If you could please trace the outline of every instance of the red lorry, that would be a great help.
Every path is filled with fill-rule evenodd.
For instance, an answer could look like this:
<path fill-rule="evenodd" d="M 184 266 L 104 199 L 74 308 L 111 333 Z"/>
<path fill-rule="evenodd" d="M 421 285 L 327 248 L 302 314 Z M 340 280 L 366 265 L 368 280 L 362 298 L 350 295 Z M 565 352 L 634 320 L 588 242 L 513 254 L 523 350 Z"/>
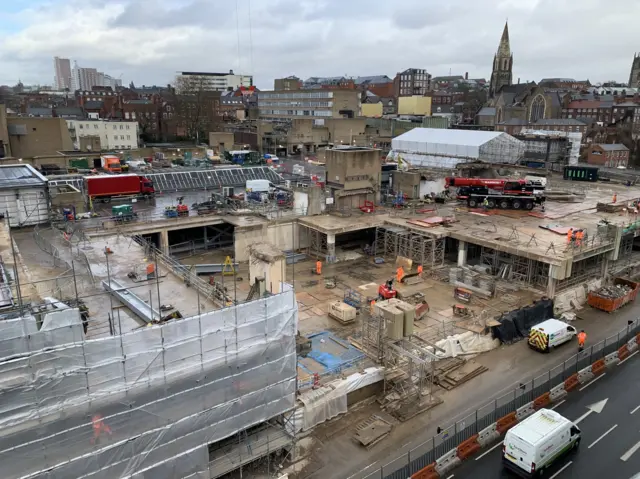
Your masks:
<path fill-rule="evenodd" d="M 123 174 L 119 175 L 107 175 L 89 176 L 84 178 L 85 184 L 85 191 L 87 195 L 92 201 L 96 200 L 98 201 L 109 202 L 112 198 L 123 197 L 153 196 L 155 192 L 152 181 L 146 177 L 133 174 Z"/>

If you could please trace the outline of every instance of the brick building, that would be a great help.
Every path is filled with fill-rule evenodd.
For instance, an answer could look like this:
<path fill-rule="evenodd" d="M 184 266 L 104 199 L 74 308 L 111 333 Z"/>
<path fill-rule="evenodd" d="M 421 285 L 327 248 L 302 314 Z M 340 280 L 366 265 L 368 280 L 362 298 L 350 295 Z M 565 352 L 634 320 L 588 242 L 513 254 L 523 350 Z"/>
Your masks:
<path fill-rule="evenodd" d="M 598 165 L 608 167 L 627 167 L 629 160 L 629 149 L 622 144 L 593 144 L 588 148 L 587 159 L 587 163 L 594 165 Z"/>
<path fill-rule="evenodd" d="M 394 79 L 394 96 L 397 97 L 403 96 L 426 95 L 431 88 L 431 75 L 425 69 L 416 69 L 412 68 L 401 72 L 397 73 Z"/>

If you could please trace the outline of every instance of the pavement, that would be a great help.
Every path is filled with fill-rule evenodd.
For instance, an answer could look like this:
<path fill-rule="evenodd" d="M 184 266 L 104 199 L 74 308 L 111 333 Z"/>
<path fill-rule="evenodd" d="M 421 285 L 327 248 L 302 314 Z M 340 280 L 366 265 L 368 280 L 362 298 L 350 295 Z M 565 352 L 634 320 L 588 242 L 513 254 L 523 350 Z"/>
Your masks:
<path fill-rule="evenodd" d="M 476 362 L 488 367 L 489 371 L 451 391 L 435 393 L 443 399 L 444 403 L 404 423 L 397 424 L 389 437 L 374 447 L 367 451 L 356 445 L 352 439 L 353 429 L 349 426 L 345 427 L 337 423 L 332 427 L 344 429 L 331 437 L 330 441 L 324 442 L 315 455 L 315 464 L 304 471 L 300 477 L 318 479 L 362 479 L 394 461 L 398 468 L 405 463 L 397 459 L 430 439 L 436 434 L 437 427 L 445 428 L 473 413 L 477 409 L 517 387 L 520 382 L 527 383 L 576 354 L 576 348 L 571 344 L 564 345 L 550 354 L 542 354 L 528 348 L 525 340 L 512 345 L 504 346 L 475 358 Z M 613 315 L 587 308 L 579 312 L 580 319 L 574 322 L 575 327 L 586 330 L 588 336 L 588 346 L 615 335 L 626 326 L 627 322 L 640 316 L 640 303 L 636 302 Z M 384 468 L 385 474 L 391 474 L 395 468 L 390 465 Z M 370 411 L 372 415 L 378 411 Z"/>
<path fill-rule="evenodd" d="M 568 455 L 561 459 L 549 469 L 544 471 L 544 477 L 551 479 L 568 479 L 573 478 L 588 479 L 605 478 L 628 479 L 640 471 L 640 373 L 640 354 L 636 354 L 585 385 L 576 393 L 571 394 L 551 408 L 579 425 L 582 432 L 581 444 L 577 452 Z M 494 446 L 467 460 L 445 477 L 457 479 L 472 478 L 502 478 L 517 477 L 512 472 L 504 470 L 501 463 L 502 440 Z"/>

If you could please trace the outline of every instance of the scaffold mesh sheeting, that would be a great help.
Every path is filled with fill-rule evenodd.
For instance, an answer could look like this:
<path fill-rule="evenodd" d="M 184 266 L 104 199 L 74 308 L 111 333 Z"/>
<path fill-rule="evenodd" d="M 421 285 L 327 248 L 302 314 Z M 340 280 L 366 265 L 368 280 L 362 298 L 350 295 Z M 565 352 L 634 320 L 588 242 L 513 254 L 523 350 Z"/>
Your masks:
<path fill-rule="evenodd" d="M 40 332 L 33 317 L 0 321 L 0 469 L 2 478 L 123 478 L 208 476 L 208 445 L 292 410 L 295 401 L 297 308 L 291 288 L 284 293 L 220 310 L 107 338 L 83 340 L 81 325 Z"/>

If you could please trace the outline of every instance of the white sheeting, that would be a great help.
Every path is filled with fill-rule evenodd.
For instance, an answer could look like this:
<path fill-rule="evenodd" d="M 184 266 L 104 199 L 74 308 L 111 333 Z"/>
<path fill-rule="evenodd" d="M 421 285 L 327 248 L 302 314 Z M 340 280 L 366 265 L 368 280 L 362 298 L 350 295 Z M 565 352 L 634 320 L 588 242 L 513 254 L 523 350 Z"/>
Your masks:
<path fill-rule="evenodd" d="M 499 339 L 492 339 L 490 335 L 481 335 L 468 330 L 467 332 L 454 335 L 436 342 L 436 346 L 445 350 L 447 352 L 436 350 L 436 355 L 441 358 L 455 357 L 459 355 L 463 355 L 477 354 L 497 348 L 500 344 Z"/>
<path fill-rule="evenodd" d="M 362 373 L 358 372 L 350 375 L 344 379 L 337 379 L 317 389 L 307 391 L 300 395 L 299 401 L 303 404 L 295 409 L 293 424 L 297 432 L 306 431 L 325 421 L 347 412 L 347 394 L 383 380 L 384 376 L 383 368 L 377 367 L 371 367 L 365 369 Z"/>

